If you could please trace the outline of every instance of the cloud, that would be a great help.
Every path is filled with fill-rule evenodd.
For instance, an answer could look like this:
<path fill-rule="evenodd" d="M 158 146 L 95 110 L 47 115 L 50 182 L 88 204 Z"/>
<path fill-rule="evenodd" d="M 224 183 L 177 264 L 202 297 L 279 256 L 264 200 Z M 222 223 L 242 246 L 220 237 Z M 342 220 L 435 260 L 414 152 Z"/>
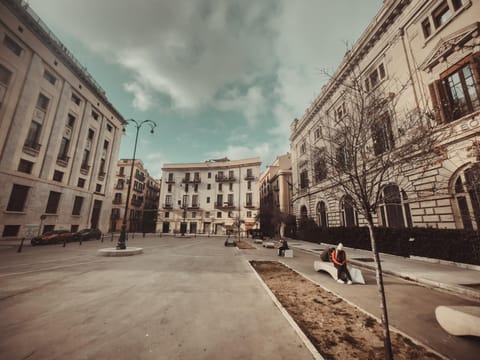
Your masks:
<path fill-rule="evenodd" d="M 141 111 L 145 111 L 149 109 L 152 104 L 152 97 L 150 93 L 147 89 L 143 88 L 141 84 L 136 82 L 129 83 L 124 83 L 124 89 L 128 92 L 134 95 L 133 103 L 133 107 Z"/>

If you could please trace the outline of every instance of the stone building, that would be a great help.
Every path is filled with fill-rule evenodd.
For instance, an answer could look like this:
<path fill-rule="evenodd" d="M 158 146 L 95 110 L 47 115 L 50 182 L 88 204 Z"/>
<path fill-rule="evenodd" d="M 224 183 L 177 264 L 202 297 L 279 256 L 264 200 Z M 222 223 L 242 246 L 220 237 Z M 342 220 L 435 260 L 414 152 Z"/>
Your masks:
<path fill-rule="evenodd" d="M 426 171 L 417 164 L 411 164 L 412 170 L 407 174 L 397 174 L 404 177 L 401 183 L 386 184 L 381 195 L 395 200 L 381 205 L 375 220 L 378 225 L 390 227 L 425 227 L 478 229 L 480 219 L 480 167 L 477 163 L 480 159 L 480 21 L 480 2 L 467 0 L 386 0 L 376 16 L 345 57 L 333 76 L 300 119 L 295 119 L 291 125 L 291 143 L 293 186 L 293 210 L 297 218 L 307 217 L 313 219 L 321 226 L 355 226 L 364 223 L 351 206 L 340 188 L 326 190 L 329 169 L 324 169 L 311 150 L 320 141 L 326 117 L 341 118 L 352 111 L 351 104 L 343 102 L 340 84 L 353 73 L 359 75 L 366 93 L 381 86 L 397 105 L 387 113 L 381 123 L 382 128 L 372 129 L 372 148 L 376 151 L 394 147 L 405 133 L 404 123 L 409 116 L 420 114 L 429 119 L 438 135 L 443 135 L 437 144 L 437 162 Z"/>
<path fill-rule="evenodd" d="M 292 175 L 290 153 L 284 155 L 278 156 L 271 166 L 268 166 L 265 171 L 261 174 L 259 182 L 260 208 L 260 226 L 263 231 L 271 236 L 278 235 L 281 223 L 287 215 L 292 215 L 292 205 L 291 201 L 292 193 Z"/>
<path fill-rule="evenodd" d="M 27 237 L 55 229 L 64 229 L 75 231 L 80 228 L 92 227 L 107 231 L 112 200 L 113 176 L 119 149 L 124 119 L 108 100 L 103 90 L 24 1 L 2 0 L 0 6 L 0 179 L 3 190 L 0 194 L 0 230 L 3 237 Z"/>
<path fill-rule="evenodd" d="M 150 176 L 141 159 L 120 159 L 117 164 L 112 210 L 111 215 L 111 224 L 109 230 L 113 232 L 120 231 L 124 215 L 126 202 L 128 201 L 127 228 L 127 232 L 155 232 L 156 226 L 156 217 L 158 209 L 160 190 L 160 185 L 159 181 Z M 132 163 L 133 167 L 132 185 L 130 191 L 129 199 L 127 199 Z"/>
<path fill-rule="evenodd" d="M 236 160 L 223 159 L 211 160 L 201 163 L 164 164 L 162 171 L 161 200 L 160 209 L 158 214 L 157 231 L 164 233 L 196 233 L 224 235 L 228 232 L 245 232 L 255 227 L 256 217 L 259 207 L 258 185 L 260 162 L 259 158 Z"/>

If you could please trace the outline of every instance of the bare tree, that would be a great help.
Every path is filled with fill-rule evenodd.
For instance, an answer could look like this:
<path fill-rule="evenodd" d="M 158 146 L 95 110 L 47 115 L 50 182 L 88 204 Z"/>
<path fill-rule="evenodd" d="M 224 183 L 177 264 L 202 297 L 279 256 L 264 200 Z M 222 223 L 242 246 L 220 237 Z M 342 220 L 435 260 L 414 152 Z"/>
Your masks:
<path fill-rule="evenodd" d="M 401 185 L 408 178 L 404 175 L 421 164 L 426 170 L 431 160 L 435 156 L 433 131 L 429 120 L 419 108 L 414 111 L 406 111 L 401 108 L 407 105 L 398 103 L 403 91 L 408 90 L 408 85 L 395 84 L 396 94 L 387 92 L 379 86 L 374 89 L 367 89 L 359 76 L 351 73 L 347 80 L 337 81 L 339 97 L 330 110 L 321 117 L 321 134 L 313 155 L 318 166 L 314 171 L 314 176 L 325 179 L 328 185 L 324 188 L 336 194 L 343 192 L 345 201 L 364 219 L 368 228 L 376 270 L 376 278 L 382 314 L 381 318 L 384 329 L 385 355 L 387 359 L 393 359 L 388 321 L 388 313 L 383 281 L 382 270 L 374 229 L 375 216 L 380 205 L 397 201 L 398 193 L 385 191 L 389 184 Z M 328 174 L 321 172 L 322 164 L 327 168 Z"/>

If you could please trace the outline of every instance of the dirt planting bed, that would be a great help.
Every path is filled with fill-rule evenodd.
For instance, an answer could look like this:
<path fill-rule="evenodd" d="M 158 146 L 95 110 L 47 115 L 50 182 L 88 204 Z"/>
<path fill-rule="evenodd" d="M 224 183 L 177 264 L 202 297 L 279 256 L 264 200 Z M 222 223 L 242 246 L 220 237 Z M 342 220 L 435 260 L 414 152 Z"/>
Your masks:
<path fill-rule="evenodd" d="M 331 293 L 325 290 L 279 262 L 269 261 L 252 261 L 251 264 L 274 294 L 279 301 L 325 359 L 384 359 L 383 334 L 382 325 L 373 318 Z M 439 357 L 422 346 L 416 344 L 406 337 L 391 331 L 392 346 L 395 360 L 426 359 L 441 359 Z"/>

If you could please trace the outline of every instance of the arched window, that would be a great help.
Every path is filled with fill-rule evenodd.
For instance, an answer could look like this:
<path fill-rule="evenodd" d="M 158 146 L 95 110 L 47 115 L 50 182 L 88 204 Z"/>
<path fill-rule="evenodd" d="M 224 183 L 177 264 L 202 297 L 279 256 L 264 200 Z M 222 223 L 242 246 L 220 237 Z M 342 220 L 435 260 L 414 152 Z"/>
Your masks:
<path fill-rule="evenodd" d="M 327 214 L 326 205 L 324 201 L 320 201 L 317 205 L 317 220 L 318 226 L 326 228 L 327 226 L 328 228 L 328 219 Z"/>
<path fill-rule="evenodd" d="M 353 206 L 354 202 L 351 196 L 347 195 L 345 195 L 342 199 L 340 209 L 341 207 L 341 220 L 342 226 L 349 227 L 357 226 L 358 224 L 358 216 Z"/>
<path fill-rule="evenodd" d="M 480 164 L 477 163 L 459 174 L 454 183 L 454 189 L 456 201 L 461 218 L 463 227 L 464 229 L 471 230 L 478 227 L 480 223 Z"/>
<path fill-rule="evenodd" d="M 308 217 L 308 212 L 306 206 L 301 206 L 300 211 L 300 220 L 306 220 Z"/>
<path fill-rule="evenodd" d="M 401 193 L 398 186 L 394 184 L 391 184 L 384 187 L 380 199 L 380 212 L 382 224 L 384 226 L 396 228 L 412 227 L 412 223 L 410 209 L 407 194 L 402 189 Z"/>

